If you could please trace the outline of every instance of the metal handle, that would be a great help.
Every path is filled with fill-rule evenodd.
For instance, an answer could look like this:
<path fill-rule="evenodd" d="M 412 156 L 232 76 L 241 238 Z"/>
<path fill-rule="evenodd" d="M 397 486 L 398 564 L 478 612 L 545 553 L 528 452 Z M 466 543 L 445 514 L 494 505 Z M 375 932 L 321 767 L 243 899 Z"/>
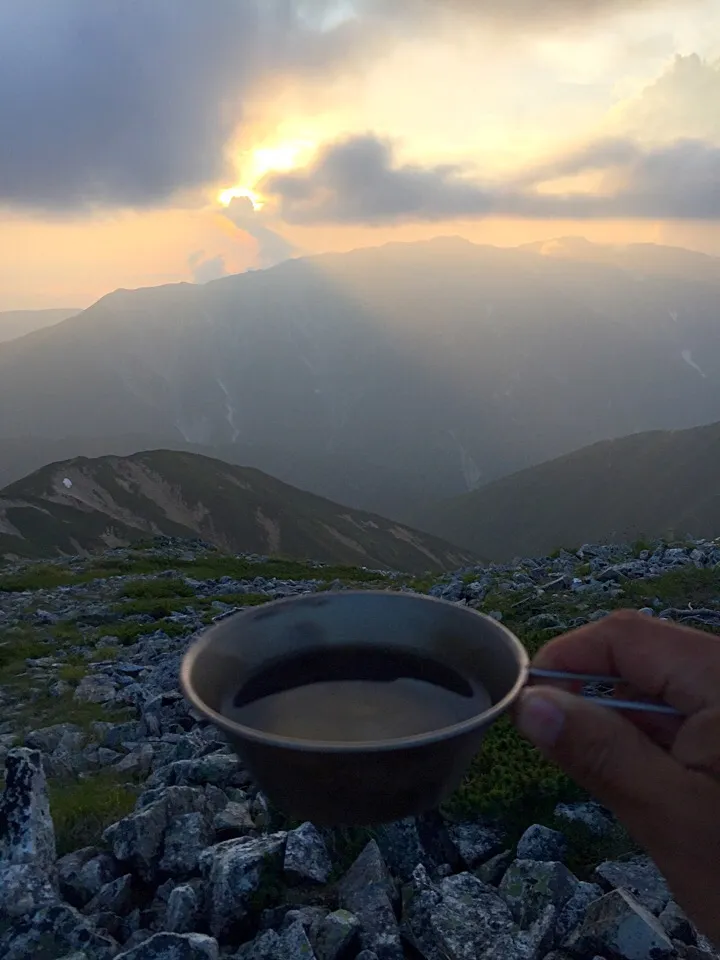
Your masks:
<path fill-rule="evenodd" d="M 618 709 L 652 712 L 673 716 L 683 716 L 680 711 L 664 704 L 658 704 L 602 697 L 596 697 L 586 696 L 587 701 L 598 703 L 603 706 Z M 530 668 L 528 673 L 531 678 L 546 679 L 573 680 L 586 682 L 603 683 L 611 685 L 627 682 L 618 677 L 603 676 Z"/>

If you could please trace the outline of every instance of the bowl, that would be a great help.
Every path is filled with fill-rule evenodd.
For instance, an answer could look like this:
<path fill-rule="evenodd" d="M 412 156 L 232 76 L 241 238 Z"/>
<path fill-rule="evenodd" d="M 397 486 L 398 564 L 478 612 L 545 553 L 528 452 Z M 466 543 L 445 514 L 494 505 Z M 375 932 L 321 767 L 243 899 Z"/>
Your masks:
<path fill-rule="evenodd" d="M 186 653 L 180 670 L 183 693 L 194 709 L 223 731 L 267 798 L 288 816 L 326 826 L 381 824 L 435 809 L 456 790 L 490 726 L 511 707 L 528 679 L 529 660 L 523 645 L 503 624 L 469 608 L 425 596 L 398 592 L 346 591 L 303 595 L 237 613 L 208 628 Z M 417 734 L 397 736 L 391 722 L 370 740 L 309 739 L 269 732 L 238 721 L 229 707 L 238 691 L 262 688 L 264 677 L 290 670 L 302 683 L 313 682 L 312 671 L 334 663 L 354 664 L 360 679 L 369 668 L 388 662 L 413 663 L 485 688 L 487 699 L 473 714 L 455 722 Z"/>

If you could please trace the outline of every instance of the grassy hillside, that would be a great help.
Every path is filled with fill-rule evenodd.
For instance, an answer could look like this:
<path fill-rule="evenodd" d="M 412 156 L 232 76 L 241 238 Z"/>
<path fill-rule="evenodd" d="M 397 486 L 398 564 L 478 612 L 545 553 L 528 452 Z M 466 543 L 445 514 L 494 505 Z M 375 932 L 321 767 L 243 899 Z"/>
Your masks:
<path fill-rule="evenodd" d="M 239 467 L 196 454 L 160 450 L 125 457 L 79 458 L 47 466 L 0 491 L 0 554 L 39 557 L 56 553 L 73 554 L 126 544 L 151 535 L 198 536 L 229 552 L 249 552 L 406 571 L 451 570 L 474 559 L 472 553 L 378 516 L 353 510 L 290 486 L 256 470 Z"/>
<path fill-rule="evenodd" d="M 608 541 L 627 542 L 646 537 L 714 536 L 720 534 L 720 492 L 716 480 L 720 466 L 720 422 L 690 430 L 649 432 L 596 444 L 493 483 L 467 495 L 440 503 L 422 516 L 414 517 L 416 525 L 495 560 L 542 555 L 560 546 L 574 547 L 584 542 Z"/>

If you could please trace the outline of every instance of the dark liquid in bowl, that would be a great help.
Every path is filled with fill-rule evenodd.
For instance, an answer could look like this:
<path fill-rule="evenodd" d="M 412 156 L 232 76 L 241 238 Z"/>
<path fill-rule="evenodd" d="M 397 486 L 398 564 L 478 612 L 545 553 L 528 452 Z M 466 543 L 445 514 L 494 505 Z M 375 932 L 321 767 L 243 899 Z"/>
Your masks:
<path fill-rule="evenodd" d="M 491 698 L 484 686 L 474 679 L 466 679 L 448 666 L 409 652 L 360 648 L 340 648 L 304 652 L 269 665 L 253 677 L 237 692 L 228 696 L 222 706 L 222 714 L 242 725 L 271 734 L 313 741 L 356 742 L 385 740 L 417 735 L 448 727 L 481 714 L 491 706 Z"/>

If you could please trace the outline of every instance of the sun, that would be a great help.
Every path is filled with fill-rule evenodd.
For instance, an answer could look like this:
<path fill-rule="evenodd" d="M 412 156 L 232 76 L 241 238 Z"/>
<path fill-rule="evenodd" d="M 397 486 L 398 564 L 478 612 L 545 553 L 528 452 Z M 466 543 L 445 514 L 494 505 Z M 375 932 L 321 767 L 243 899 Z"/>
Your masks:
<path fill-rule="evenodd" d="M 250 200 L 255 210 L 262 210 L 265 201 L 254 187 L 267 175 L 274 172 L 287 172 L 303 165 L 317 146 L 313 141 L 298 139 L 272 145 L 261 145 L 239 157 L 239 184 L 221 190 L 217 196 L 218 203 L 227 207 L 235 197 L 245 197 Z"/>

